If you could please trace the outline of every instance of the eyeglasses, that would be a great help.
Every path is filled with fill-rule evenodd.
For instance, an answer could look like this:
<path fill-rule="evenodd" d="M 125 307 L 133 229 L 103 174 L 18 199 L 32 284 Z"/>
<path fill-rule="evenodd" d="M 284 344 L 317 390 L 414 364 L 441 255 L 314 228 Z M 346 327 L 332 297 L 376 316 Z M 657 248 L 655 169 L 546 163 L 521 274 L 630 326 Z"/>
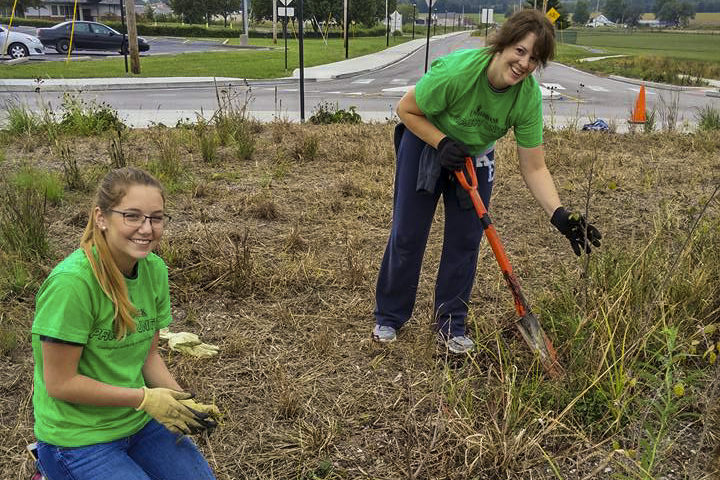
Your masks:
<path fill-rule="evenodd" d="M 150 224 L 153 229 L 160 229 L 165 227 L 167 223 L 171 220 L 171 216 L 166 214 L 158 215 L 146 215 L 135 212 L 127 212 L 110 209 L 111 212 L 121 214 L 125 225 L 130 227 L 139 228 L 144 224 L 146 219 L 150 221 Z"/>

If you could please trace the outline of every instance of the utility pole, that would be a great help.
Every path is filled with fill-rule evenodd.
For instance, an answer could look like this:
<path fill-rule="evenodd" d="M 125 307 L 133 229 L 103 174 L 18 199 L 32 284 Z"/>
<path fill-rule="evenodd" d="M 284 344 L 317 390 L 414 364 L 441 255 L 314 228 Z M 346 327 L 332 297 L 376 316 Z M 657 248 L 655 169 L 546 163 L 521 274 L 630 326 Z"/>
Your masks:
<path fill-rule="evenodd" d="M 431 18 L 432 4 L 432 0 L 428 0 L 428 5 L 427 28 L 426 48 L 425 55 L 425 67 L 424 71 L 427 72 L 428 66 L 429 47 L 430 37 Z"/>
<path fill-rule="evenodd" d="M 128 29 L 128 47 L 131 59 L 131 72 L 134 74 L 140 74 L 140 63 L 138 46 L 136 21 L 134 0 L 126 0 L 127 23 Z"/>
<path fill-rule="evenodd" d="M 272 44 L 277 44 L 277 27 L 276 29 L 277 23 L 277 0 L 272 0 L 273 18 L 272 40 Z"/>
<path fill-rule="evenodd" d="M 390 47 L 389 46 L 389 38 L 390 30 L 389 19 L 388 0 L 385 0 L 385 4 L 386 22 L 386 46 Z"/>
<path fill-rule="evenodd" d="M 126 45 L 128 44 L 127 30 L 125 18 L 125 13 L 124 6 L 121 0 L 119 6 L 120 6 L 122 27 L 123 32 L 123 44 Z M 125 68 L 126 73 L 130 72 L 129 71 L 128 60 L 128 49 L 124 47 L 123 52 Z"/>
<path fill-rule="evenodd" d="M 343 32 L 345 52 L 345 58 L 348 59 L 348 46 L 349 40 L 348 35 L 349 31 L 348 24 L 348 0 L 344 0 L 343 15 Z"/>
<path fill-rule="evenodd" d="M 248 39 L 249 41 L 248 22 L 248 4 L 247 0 L 243 0 L 243 21 L 244 33 Z"/>

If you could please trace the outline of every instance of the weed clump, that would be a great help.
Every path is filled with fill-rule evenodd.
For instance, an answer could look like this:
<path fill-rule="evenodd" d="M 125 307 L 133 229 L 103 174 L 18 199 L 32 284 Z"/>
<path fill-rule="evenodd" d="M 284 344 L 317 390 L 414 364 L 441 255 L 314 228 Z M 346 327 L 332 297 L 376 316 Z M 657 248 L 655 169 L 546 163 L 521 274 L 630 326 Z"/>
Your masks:
<path fill-rule="evenodd" d="M 321 102 L 314 110 L 314 112 L 309 119 L 310 123 L 315 124 L 326 124 L 343 123 L 356 124 L 361 122 L 362 120 L 361 116 L 356 111 L 356 106 L 350 106 L 348 110 L 340 109 L 337 103 L 333 104 L 329 102 Z"/>

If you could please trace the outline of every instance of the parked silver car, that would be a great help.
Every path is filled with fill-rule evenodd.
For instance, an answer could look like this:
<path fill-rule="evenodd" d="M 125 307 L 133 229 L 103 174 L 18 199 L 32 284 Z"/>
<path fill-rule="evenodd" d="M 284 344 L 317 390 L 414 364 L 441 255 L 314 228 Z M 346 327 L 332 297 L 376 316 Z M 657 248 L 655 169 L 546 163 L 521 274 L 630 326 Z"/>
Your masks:
<path fill-rule="evenodd" d="M 9 31 L 6 26 L 0 25 L 0 52 L 4 55 L 8 55 L 14 59 L 19 58 L 37 55 L 44 55 L 44 49 L 43 45 L 37 37 L 27 34 L 15 31 Z"/>

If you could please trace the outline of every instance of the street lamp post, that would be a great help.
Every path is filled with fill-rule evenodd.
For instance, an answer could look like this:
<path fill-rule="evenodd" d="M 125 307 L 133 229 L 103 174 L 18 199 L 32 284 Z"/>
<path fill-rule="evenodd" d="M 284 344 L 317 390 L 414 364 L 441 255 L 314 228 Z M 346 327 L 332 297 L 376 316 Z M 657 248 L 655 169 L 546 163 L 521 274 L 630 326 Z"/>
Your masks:
<path fill-rule="evenodd" d="M 427 72 L 428 64 L 429 49 L 430 33 L 431 12 L 432 10 L 432 0 L 429 0 L 428 8 L 427 23 L 426 27 L 427 27 L 426 33 L 427 37 L 426 39 L 425 60 L 425 67 L 424 71 Z"/>
<path fill-rule="evenodd" d="M 436 34 L 437 20 L 437 8 L 433 9 L 434 13 L 435 20 L 433 23 L 433 36 L 437 35 Z"/>
<path fill-rule="evenodd" d="M 416 5 L 417 4 L 413 3 L 413 17 L 412 34 L 412 38 L 414 41 L 415 37 L 415 26 L 416 20 L 415 22 L 416 14 Z"/>
<path fill-rule="evenodd" d="M 444 34 L 447 33 L 447 29 L 448 13 L 447 8 L 445 11 L 444 28 L 443 32 Z"/>

